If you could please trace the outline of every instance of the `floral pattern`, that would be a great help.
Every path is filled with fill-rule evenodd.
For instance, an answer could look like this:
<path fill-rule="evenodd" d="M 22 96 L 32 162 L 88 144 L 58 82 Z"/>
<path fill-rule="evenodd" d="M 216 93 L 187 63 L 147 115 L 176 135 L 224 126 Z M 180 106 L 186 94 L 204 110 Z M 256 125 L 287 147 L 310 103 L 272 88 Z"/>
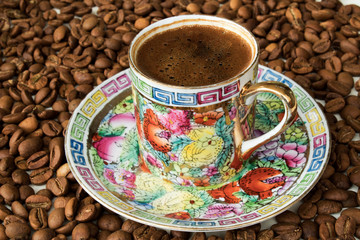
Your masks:
<path fill-rule="evenodd" d="M 90 156 L 96 174 L 108 189 L 124 201 L 138 208 L 160 216 L 181 220 L 212 219 L 219 219 L 237 216 L 250 212 L 267 204 L 286 192 L 295 182 L 307 160 L 308 154 L 308 138 L 304 123 L 300 118 L 283 134 L 261 147 L 245 162 L 233 161 L 231 167 L 226 164 L 230 158 L 236 157 L 228 134 L 231 129 L 219 126 L 230 126 L 222 123 L 226 120 L 224 114 L 216 111 L 204 114 L 191 114 L 183 111 L 169 110 L 160 106 L 155 106 L 157 111 L 161 111 L 162 115 L 154 115 L 154 109 L 147 107 L 145 99 L 139 99 L 142 103 L 139 112 L 134 112 L 133 99 L 129 96 L 114 107 L 101 122 L 97 131 L 92 137 L 92 146 L 90 150 Z M 280 101 L 272 95 L 263 93 L 258 96 L 254 125 L 255 129 L 254 136 L 258 136 L 270 130 L 280 122 L 284 110 Z M 142 146 L 138 146 L 136 123 L 140 129 L 141 136 L 148 138 L 147 143 Z M 170 181 L 161 177 L 161 169 L 170 169 L 168 174 L 173 177 Z M 222 181 L 228 181 L 226 185 L 213 188 L 206 188 L 216 183 L 220 177 Z M 234 109 L 231 105 L 229 109 L 230 121 L 235 116 Z M 142 126 L 138 125 L 139 119 L 149 118 L 147 123 Z M 199 161 L 194 161 L 191 156 L 196 153 L 200 154 Z M 145 154 L 140 154 L 140 148 L 151 149 Z M 190 122 L 194 122 L 198 125 L 195 129 Z M 172 120 L 178 124 L 171 124 Z M 248 124 L 246 128 L 252 127 Z"/>

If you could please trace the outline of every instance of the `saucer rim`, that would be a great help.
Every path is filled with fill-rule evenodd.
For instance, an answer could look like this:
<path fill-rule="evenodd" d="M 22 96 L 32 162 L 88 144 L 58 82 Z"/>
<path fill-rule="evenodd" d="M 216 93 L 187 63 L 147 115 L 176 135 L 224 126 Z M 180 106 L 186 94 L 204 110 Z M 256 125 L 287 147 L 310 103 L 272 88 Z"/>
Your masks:
<path fill-rule="evenodd" d="M 144 224 L 165 229 L 182 231 L 205 232 L 216 232 L 236 229 L 245 227 L 260 223 L 280 214 L 299 202 L 302 199 L 311 191 L 318 182 L 323 174 L 329 161 L 330 155 L 329 151 L 326 151 L 323 160 L 322 169 L 313 181 L 313 184 L 300 194 L 291 202 L 280 207 L 268 215 L 264 216 L 261 218 L 256 218 L 249 220 L 244 223 L 243 221 L 230 225 L 203 226 L 205 227 L 198 226 L 176 225 L 172 223 L 165 224 L 159 221 L 142 218 L 132 214 L 123 209 L 117 208 L 101 197 L 96 192 L 84 183 L 82 177 L 77 174 L 72 156 L 69 145 L 71 136 L 69 130 L 74 124 L 75 117 L 80 110 L 84 105 L 88 99 L 88 96 L 95 93 L 108 82 L 106 81 L 126 74 L 128 77 L 130 69 L 127 68 L 104 81 L 93 89 L 80 103 L 71 116 L 64 139 L 65 145 L 65 155 L 70 169 L 76 180 L 89 196 L 93 198 L 104 207 L 121 216 Z M 327 120 L 323 112 L 316 101 L 298 84 L 293 80 L 287 77 L 284 74 L 278 73 L 284 78 L 290 82 L 290 83 L 299 88 L 308 96 L 318 111 L 322 118 L 327 136 L 325 146 L 331 143 L 331 137 Z M 110 101 L 118 95 L 127 91 L 132 91 L 130 86 L 122 88 L 117 95 L 106 101 Z M 274 71 L 274 70 L 259 64 L 259 69 Z M 89 139 L 89 131 L 85 131 L 84 139 Z M 209 219 L 204 221 L 216 221 L 219 219 Z M 308 146 L 314 148 L 310 142 L 309 142 Z M 265 82 L 263 80 L 258 79 L 258 82 Z M 309 134 L 309 129 L 307 126 L 306 130 Z M 180 221 L 189 222 L 186 220 L 178 220 Z M 131 207 L 136 209 L 132 204 Z M 105 188 L 109 192 L 113 195 L 109 190 Z M 90 167 L 93 171 L 93 166 Z M 87 145 L 85 149 L 87 152 Z M 145 210 L 137 209 L 143 211 Z"/>

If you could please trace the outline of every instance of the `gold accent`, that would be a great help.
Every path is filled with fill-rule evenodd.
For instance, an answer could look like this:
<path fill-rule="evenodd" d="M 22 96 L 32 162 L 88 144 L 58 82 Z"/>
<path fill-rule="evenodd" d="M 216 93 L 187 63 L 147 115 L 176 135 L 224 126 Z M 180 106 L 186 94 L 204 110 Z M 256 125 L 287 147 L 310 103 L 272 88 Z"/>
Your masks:
<path fill-rule="evenodd" d="M 238 140 L 234 139 L 237 144 L 236 147 L 237 154 L 239 152 L 242 159 L 246 159 L 259 147 L 265 144 L 285 131 L 295 120 L 297 116 L 297 101 L 295 96 L 291 89 L 286 85 L 282 83 L 274 81 L 266 81 L 268 82 L 263 82 L 252 85 L 249 81 L 242 89 L 240 93 L 239 102 L 239 107 L 246 104 L 247 98 L 251 97 L 255 97 L 257 94 L 266 92 L 271 93 L 277 96 L 284 104 L 285 111 L 284 118 L 286 121 L 280 129 L 274 134 L 270 137 L 262 141 L 258 142 L 252 146 L 248 149 L 244 150 L 241 145 L 243 144 L 243 138 L 242 134 L 235 134 L 234 132 L 234 137 L 240 138 Z"/>

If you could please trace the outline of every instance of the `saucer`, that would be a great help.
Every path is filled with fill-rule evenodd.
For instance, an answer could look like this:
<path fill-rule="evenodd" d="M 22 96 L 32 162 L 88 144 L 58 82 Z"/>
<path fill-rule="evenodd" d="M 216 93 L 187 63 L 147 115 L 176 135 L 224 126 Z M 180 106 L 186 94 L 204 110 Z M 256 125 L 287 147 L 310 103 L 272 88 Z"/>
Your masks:
<path fill-rule="evenodd" d="M 69 123 L 66 135 L 66 155 L 73 174 L 85 191 L 103 206 L 123 216 L 142 223 L 162 228 L 186 231 L 220 231 L 244 227 L 266 220 L 284 211 L 305 196 L 317 182 L 325 168 L 329 157 L 330 137 L 328 126 L 322 111 L 308 93 L 292 80 L 275 71 L 263 66 L 259 66 L 258 81 L 279 81 L 289 86 L 296 96 L 298 103 L 298 118 L 293 125 L 277 138 L 259 148 L 244 164 L 241 173 L 235 177 L 229 172 L 230 183 L 217 189 L 209 189 L 178 185 L 150 174 L 149 169 L 143 164 L 139 156 L 129 70 L 122 71 L 95 88 L 81 103 L 75 111 Z M 281 101 L 271 94 L 263 93 L 257 96 L 255 128 L 255 135 L 260 135 L 272 129 L 281 121 L 284 110 Z"/>

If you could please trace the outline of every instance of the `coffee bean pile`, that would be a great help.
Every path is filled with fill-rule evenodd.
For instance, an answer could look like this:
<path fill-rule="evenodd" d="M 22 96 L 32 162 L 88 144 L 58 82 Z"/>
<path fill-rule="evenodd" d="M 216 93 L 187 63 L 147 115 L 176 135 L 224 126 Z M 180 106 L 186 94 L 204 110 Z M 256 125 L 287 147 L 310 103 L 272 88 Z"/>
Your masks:
<path fill-rule="evenodd" d="M 277 223 L 267 229 L 261 229 L 261 224 L 226 232 L 224 238 L 228 240 L 253 239 L 353 239 L 360 236 L 360 197 L 360 191 L 351 191 L 360 185 L 360 142 L 353 139 L 360 130 L 360 100 L 358 95 L 350 95 L 353 89 L 360 91 L 360 81 L 354 82 L 354 76 L 360 75 L 360 36 L 360 7 L 353 5 L 344 6 L 337 0 L 323 0 L 319 3 L 312 0 L 138 0 L 5 0 L 0 2 L 0 118 L 1 124 L 0 145 L 0 239 L 62 240 L 71 235 L 73 240 L 82 239 L 161 240 L 172 239 L 221 240 L 218 236 L 202 233 L 168 232 L 128 220 L 124 221 L 117 215 L 108 211 L 86 194 L 75 180 L 66 161 L 64 151 L 64 132 L 72 113 L 82 100 L 95 86 L 120 71 L 129 67 L 128 58 L 129 45 L 139 31 L 152 23 L 167 17 L 186 14 L 208 14 L 230 19 L 246 27 L 255 35 L 261 48 L 260 63 L 286 75 L 298 83 L 315 98 L 324 102 L 323 109 L 330 125 L 332 141 L 330 161 L 319 183 L 304 199 L 296 212 L 286 211 L 276 217 Z M 35 192 L 32 185 L 41 185 L 41 190 Z M 330 214 L 341 212 L 337 219 Z M 334 116 L 338 113 L 341 117 L 340 121 Z"/>

